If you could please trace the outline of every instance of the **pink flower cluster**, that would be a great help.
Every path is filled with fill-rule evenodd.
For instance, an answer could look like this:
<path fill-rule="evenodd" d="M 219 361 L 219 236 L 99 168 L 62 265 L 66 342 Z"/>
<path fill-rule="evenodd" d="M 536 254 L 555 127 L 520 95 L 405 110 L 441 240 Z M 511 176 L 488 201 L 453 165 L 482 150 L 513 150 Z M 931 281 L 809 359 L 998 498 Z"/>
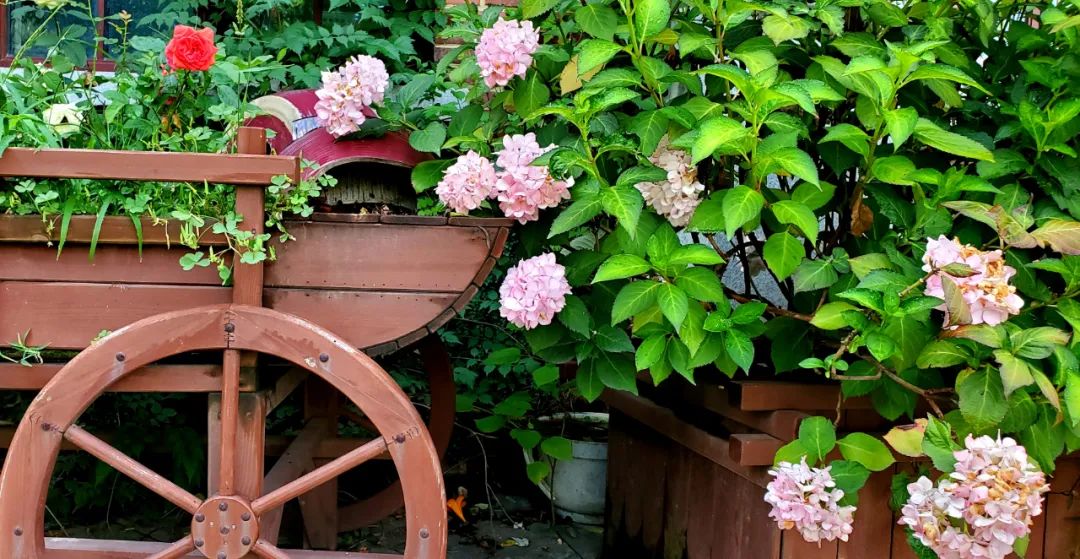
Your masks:
<path fill-rule="evenodd" d="M 917 538 L 943 559 L 1003 559 L 1011 553 L 1016 540 L 1029 535 L 1033 517 L 1041 514 L 1043 494 L 1050 490 L 1044 474 L 1031 464 L 1025 449 L 1010 438 L 973 437 L 969 435 L 965 442 L 965 449 L 954 452 L 957 462 L 954 473 L 941 479 L 936 486 L 925 476 L 908 486 L 910 498 L 903 508 L 899 523 L 909 526 Z"/>
<path fill-rule="evenodd" d="M 496 173 L 493 165 L 488 159 L 471 150 L 464 155 L 459 156 L 455 163 L 448 167 L 442 179 L 436 188 L 436 193 L 441 201 L 455 212 L 465 214 L 479 207 L 481 203 L 491 195 L 495 185 Z"/>
<path fill-rule="evenodd" d="M 500 18 L 494 25 L 482 33 L 475 50 L 477 61 L 486 85 L 490 88 L 507 85 L 514 76 L 524 76 L 532 62 L 532 56 L 539 46 L 540 37 L 530 21 L 504 20 Z"/>
<path fill-rule="evenodd" d="M 537 143 L 534 133 L 524 135 L 506 136 L 503 140 L 504 149 L 498 152 L 496 163 L 500 170 L 496 171 L 490 161 L 472 152 L 459 157 L 456 163 L 448 168 L 436 190 L 441 201 L 456 212 L 464 213 L 479 206 L 483 199 L 489 197 L 497 199 L 505 216 L 516 219 L 522 224 L 539 218 L 539 210 L 557 206 L 562 200 L 570 198 L 569 188 L 574 180 L 556 180 L 550 173 L 548 167 L 531 165 L 534 160 L 554 146 L 543 148 Z"/>
<path fill-rule="evenodd" d="M 354 57 L 341 67 L 333 71 L 322 73 L 322 87 L 315 92 L 319 100 L 314 107 L 320 124 L 325 125 L 330 133 L 338 137 L 357 131 L 366 119 L 365 108 L 382 101 L 389 82 L 389 76 L 382 61 L 370 56 L 360 55 Z"/>
<path fill-rule="evenodd" d="M 852 529 L 854 506 L 840 506 L 839 502 L 844 496 L 843 490 L 837 488 L 829 468 L 810 468 L 804 456 L 799 464 L 782 462 L 768 472 L 774 478 L 767 486 L 765 501 L 772 506 L 769 516 L 777 522 L 780 529 L 796 529 L 808 543 L 838 540 L 847 541 Z"/>
<path fill-rule="evenodd" d="M 523 260 L 508 270 L 506 277 L 500 288 L 500 315 L 517 326 L 527 329 L 550 324 L 555 316 L 565 305 L 565 296 L 572 292 L 565 275 L 565 268 L 556 262 L 554 253 L 546 253 L 538 256 Z"/>
<path fill-rule="evenodd" d="M 673 226 L 686 226 L 700 201 L 699 195 L 704 191 L 704 185 L 697 181 L 697 167 L 691 163 L 691 156 L 683 150 L 672 148 L 666 135 L 658 146 L 656 151 L 649 159 L 653 164 L 667 172 L 667 180 L 662 182 L 640 183 L 635 186 L 641 192 L 646 203 L 650 204 L 658 213 L 666 217 Z"/>
<path fill-rule="evenodd" d="M 970 312 L 972 324 L 982 324 L 997 325 L 1007 320 L 1010 315 L 1018 314 L 1025 301 L 1016 293 L 1016 288 L 1008 283 L 1017 270 L 1006 265 L 1001 250 L 982 251 L 970 245 L 961 244 L 958 240 L 941 236 L 937 239 L 928 239 L 923 268 L 925 272 L 937 272 L 928 278 L 925 291 L 926 295 L 945 299 L 943 279 L 947 278 L 957 285 Z M 953 276 L 941 269 L 950 264 L 964 264 L 971 268 L 973 275 L 962 277 Z M 946 325 L 954 324 L 955 317 L 946 316 Z"/>

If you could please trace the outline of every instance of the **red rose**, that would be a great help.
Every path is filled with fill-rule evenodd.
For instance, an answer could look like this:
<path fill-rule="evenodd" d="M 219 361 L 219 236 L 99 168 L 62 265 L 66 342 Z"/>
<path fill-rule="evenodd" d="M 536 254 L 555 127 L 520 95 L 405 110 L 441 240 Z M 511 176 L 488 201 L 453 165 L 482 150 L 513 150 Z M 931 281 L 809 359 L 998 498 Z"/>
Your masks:
<path fill-rule="evenodd" d="M 172 38 L 165 48 L 165 56 L 170 67 L 176 70 L 206 71 L 214 64 L 217 48 L 214 43 L 214 30 L 207 28 L 198 30 L 184 25 L 176 25 Z"/>

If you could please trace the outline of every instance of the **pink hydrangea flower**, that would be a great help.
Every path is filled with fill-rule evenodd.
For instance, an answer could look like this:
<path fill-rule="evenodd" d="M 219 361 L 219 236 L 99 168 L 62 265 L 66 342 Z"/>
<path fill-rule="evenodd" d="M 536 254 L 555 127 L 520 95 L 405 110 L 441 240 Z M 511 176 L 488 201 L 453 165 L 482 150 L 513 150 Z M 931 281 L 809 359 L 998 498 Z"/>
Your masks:
<path fill-rule="evenodd" d="M 635 186 L 642 194 L 645 202 L 649 204 L 661 215 L 665 216 L 671 224 L 677 227 L 684 226 L 688 223 L 694 211 L 700 202 L 700 195 L 704 190 L 704 185 L 697 181 L 697 169 L 688 153 L 671 147 L 666 135 L 658 146 L 656 151 L 649 159 L 653 164 L 667 172 L 667 180 L 662 182 L 639 183 Z"/>
<path fill-rule="evenodd" d="M 941 236 L 937 239 L 928 239 L 923 268 L 925 272 L 936 272 L 927 279 L 925 295 L 941 298 L 945 297 L 943 284 L 945 277 L 955 283 L 970 311 L 972 324 L 983 324 L 996 325 L 1005 321 L 1012 315 L 1019 314 L 1024 302 L 1009 281 L 1016 273 L 1015 269 L 1005 264 L 1001 250 L 982 251 L 970 245 L 961 244 L 958 240 Z M 950 264 L 963 264 L 969 266 L 975 274 L 965 277 L 952 276 L 941 269 Z M 946 325 L 953 325 L 954 317 L 946 315 Z M 939 309 L 948 311 L 943 304 Z"/>
<path fill-rule="evenodd" d="M 500 315 L 517 326 L 527 329 L 550 324 L 557 313 L 561 311 L 565 305 L 565 296 L 572 292 L 565 275 L 565 268 L 556 262 L 554 253 L 546 253 L 535 257 L 523 260 L 508 270 L 506 277 L 500 288 Z"/>
<path fill-rule="evenodd" d="M 505 86 L 516 76 L 524 76 L 532 62 L 532 56 L 539 46 L 540 37 L 530 21 L 521 22 L 514 20 L 507 21 L 500 18 L 493 26 L 482 33 L 475 50 L 476 58 L 486 85 L 490 87 Z"/>
<path fill-rule="evenodd" d="M 479 207 L 481 203 L 493 193 L 496 181 L 496 175 L 495 168 L 489 160 L 470 150 L 467 154 L 458 157 L 455 163 L 448 168 L 436 188 L 436 193 L 441 201 L 455 212 L 465 214 Z"/>
<path fill-rule="evenodd" d="M 954 472 L 940 480 L 936 486 L 930 479 L 923 477 L 908 486 L 910 497 L 902 509 L 900 523 L 910 527 L 917 539 L 936 553 L 940 559 L 1003 559 L 1011 553 L 1016 540 L 1028 536 L 1034 517 L 1042 513 L 1042 497 L 1049 489 L 1045 475 L 1031 463 L 1025 449 L 1010 438 L 973 437 L 968 435 L 964 448 L 953 453 L 957 461 Z"/>
<path fill-rule="evenodd" d="M 505 216 L 516 219 L 522 224 L 539 218 L 539 210 L 557 206 L 562 200 L 570 198 L 569 188 L 573 183 L 572 179 L 558 180 L 551 176 L 547 167 L 530 165 L 536 158 L 554 147 L 541 148 L 537 142 L 534 134 L 530 133 L 525 135 L 507 136 L 503 139 L 504 149 L 497 153 L 496 163 L 503 170 L 496 176 L 495 195 Z"/>
<path fill-rule="evenodd" d="M 828 468 L 809 468 L 805 457 L 797 464 L 782 462 L 768 472 L 774 478 L 767 486 L 765 501 L 773 507 L 769 514 L 781 529 L 796 529 L 806 541 L 812 543 L 838 540 L 847 541 L 852 529 L 853 515 L 857 507 L 838 505 L 845 493 L 837 487 Z"/>
<path fill-rule="evenodd" d="M 341 67 L 333 71 L 322 73 L 322 87 L 315 92 L 319 100 L 314 107 L 320 124 L 324 125 L 332 135 L 339 137 L 357 131 L 366 119 L 365 108 L 382 101 L 389 82 L 389 77 L 384 64 L 381 60 L 364 55 L 354 57 Z"/>

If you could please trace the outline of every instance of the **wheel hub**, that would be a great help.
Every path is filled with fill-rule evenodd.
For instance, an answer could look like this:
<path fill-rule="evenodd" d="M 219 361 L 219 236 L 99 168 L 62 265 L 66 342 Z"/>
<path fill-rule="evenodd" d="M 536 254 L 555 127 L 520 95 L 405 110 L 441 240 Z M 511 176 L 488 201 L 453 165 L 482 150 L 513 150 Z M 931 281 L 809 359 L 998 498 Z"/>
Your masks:
<path fill-rule="evenodd" d="M 236 496 L 218 496 L 209 499 L 201 505 L 194 515 L 191 526 L 191 533 L 197 550 L 204 556 L 211 559 L 239 559 L 245 556 L 254 545 L 258 537 L 258 522 L 248 502 Z"/>

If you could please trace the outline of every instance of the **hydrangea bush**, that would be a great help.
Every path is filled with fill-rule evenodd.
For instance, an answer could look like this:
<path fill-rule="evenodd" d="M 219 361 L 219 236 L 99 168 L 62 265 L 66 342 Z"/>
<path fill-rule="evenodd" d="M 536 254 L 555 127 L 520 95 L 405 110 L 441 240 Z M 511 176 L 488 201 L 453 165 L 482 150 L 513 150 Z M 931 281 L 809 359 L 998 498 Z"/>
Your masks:
<path fill-rule="evenodd" d="M 509 273 L 502 291 L 503 315 L 524 331 L 540 388 L 557 385 L 553 365 L 575 361 L 577 374 L 568 388 L 590 401 L 606 389 L 637 391 L 641 371 L 657 385 L 676 375 L 690 381 L 716 370 L 729 376 L 811 374 L 841 385 L 843 398 L 867 396 L 879 414 L 902 425 L 882 439 L 856 432 L 838 439 L 831 420 L 815 417 L 802 423 L 799 438 L 780 450 L 768 494 L 775 521 L 813 541 L 843 539 L 857 521 L 857 493 L 872 472 L 888 470 L 897 454 L 930 459 L 943 478 L 912 483 L 904 521 L 921 543 L 945 557 L 999 557 L 1007 548 L 1021 550 L 1058 456 L 1080 447 L 1080 376 L 1073 330 L 1080 325 L 1080 186 L 1078 73 L 1071 61 L 1080 48 L 1080 12 L 1074 4 L 1044 5 L 976 0 L 765 2 L 691 0 L 523 0 L 518 10 L 452 8 L 449 35 L 464 42 L 415 96 L 434 102 L 422 111 L 379 110 L 385 124 L 412 129 L 412 146 L 437 156 L 412 174 L 418 192 L 430 190 L 452 212 L 517 218 L 522 262 Z M 477 424 L 489 431 L 510 424 L 517 441 L 557 457 L 568 449 L 529 429 L 527 401 L 514 400 Z M 549 473 L 541 463 L 529 472 L 537 480 Z"/>

